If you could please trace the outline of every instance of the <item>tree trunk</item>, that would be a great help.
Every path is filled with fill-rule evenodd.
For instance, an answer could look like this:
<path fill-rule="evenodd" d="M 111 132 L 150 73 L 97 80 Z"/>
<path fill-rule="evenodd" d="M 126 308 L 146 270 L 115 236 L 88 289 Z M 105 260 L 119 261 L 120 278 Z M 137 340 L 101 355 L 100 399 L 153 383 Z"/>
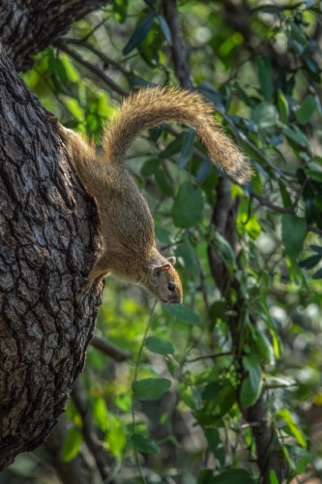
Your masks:
<path fill-rule="evenodd" d="M 87 197 L 75 177 L 66 157 L 66 152 L 51 123 L 46 112 L 18 76 L 12 64 L 1 48 L 0 53 L 0 124 L 1 128 L 0 157 L 1 166 L 0 179 L 0 229 L 1 233 L 0 258 L 0 470 L 10 464 L 16 455 L 22 451 L 31 450 L 43 442 L 65 407 L 75 378 L 83 368 L 86 349 L 92 337 L 101 295 L 84 293 L 86 279 L 94 260 L 97 247 L 97 212 L 93 201 Z"/>
<path fill-rule="evenodd" d="M 17 71 L 26 71 L 32 66 L 33 62 L 31 56 L 44 49 L 62 35 L 67 32 L 73 22 L 83 17 L 92 10 L 109 3 L 109 0 L 0 0 L 0 38 L 2 43 L 5 47 L 8 55 L 13 61 Z"/>

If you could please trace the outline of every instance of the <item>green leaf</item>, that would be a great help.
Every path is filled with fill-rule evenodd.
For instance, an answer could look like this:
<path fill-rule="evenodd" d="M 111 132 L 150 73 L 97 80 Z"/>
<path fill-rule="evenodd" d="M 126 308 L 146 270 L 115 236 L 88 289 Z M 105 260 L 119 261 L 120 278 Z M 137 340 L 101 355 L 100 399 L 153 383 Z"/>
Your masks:
<path fill-rule="evenodd" d="M 315 252 L 322 255 L 322 246 L 313 245 L 313 244 L 309 246 L 311 250 L 312 249 Z"/>
<path fill-rule="evenodd" d="M 234 388 L 230 382 L 226 380 L 223 384 L 217 381 L 213 381 L 207 384 L 204 389 L 202 393 L 202 398 L 206 403 L 206 408 L 208 412 L 217 416 L 223 417 L 232 407 L 236 401 L 236 392 Z"/>
<path fill-rule="evenodd" d="M 294 52 L 299 55 L 303 54 L 308 44 L 308 41 L 304 33 L 295 22 L 291 21 L 290 22 L 290 27 L 291 27 L 289 36 L 288 37 L 289 48 Z"/>
<path fill-rule="evenodd" d="M 195 247 L 191 243 L 187 234 L 185 234 L 181 243 L 177 247 L 175 251 L 176 258 L 181 258 L 183 262 L 185 268 L 192 274 L 197 276 L 200 272 L 199 266 L 197 261 L 197 257 Z"/>
<path fill-rule="evenodd" d="M 311 178 L 319 182 L 322 182 L 322 172 L 321 170 L 317 170 L 309 169 L 307 170 L 305 170 L 306 175 Z"/>
<path fill-rule="evenodd" d="M 162 227 L 156 225 L 155 229 L 156 235 L 157 240 L 158 240 L 164 244 L 166 245 L 173 244 L 174 241 L 172 236 L 170 232 Z"/>
<path fill-rule="evenodd" d="M 272 468 L 269 473 L 269 479 L 270 484 L 279 484 L 275 471 Z"/>
<path fill-rule="evenodd" d="M 243 408 L 248 408 L 254 404 L 260 396 L 262 384 L 261 375 L 261 367 L 258 360 L 255 355 L 247 355 L 249 356 L 244 356 L 242 360 L 244 369 L 248 371 L 248 376 L 243 380 L 241 388 L 240 397 L 241 403 Z"/>
<path fill-rule="evenodd" d="M 108 445 L 109 451 L 119 460 L 121 460 L 122 454 L 126 446 L 127 442 L 127 436 L 120 421 L 114 417 L 109 431 L 105 437 L 105 441 Z"/>
<path fill-rule="evenodd" d="M 281 120 L 284 124 L 287 124 L 289 115 L 289 108 L 287 100 L 284 95 L 284 93 L 280 90 L 278 90 L 278 96 L 277 103 L 280 116 Z"/>
<path fill-rule="evenodd" d="M 311 147 L 310 143 L 308 139 L 304 134 L 305 133 L 301 132 L 297 126 L 292 126 L 294 127 L 290 128 L 287 126 L 283 126 L 283 131 L 285 135 L 288 139 L 305 148 L 306 148 L 311 151 Z"/>
<path fill-rule="evenodd" d="M 194 143 L 195 132 L 193 129 L 189 129 L 184 135 L 180 156 L 179 165 L 180 168 L 184 168 L 191 158 L 193 153 Z"/>
<path fill-rule="evenodd" d="M 197 224 L 200 220 L 202 216 L 204 205 L 204 201 L 202 189 L 199 186 L 189 182 L 183 182 L 176 197 L 172 209 L 172 215 L 174 224 L 178 227 L 183 228 L 191 227 Z"/>
<path fill-rule="evenodd" d="M 173 141 L 167 146 L 165 150 L 160 153 L 160 157 L 161 159 L 165 159 L 170 157 L 176 154 L 181 150 L 184 138 L 184 137 L 186 133 L 184 132 L 177 136 L 174 141 Z"/>
<path fill-rule="evenodd" d="M 198 479 L 197 484 L 212 484 L 214 478 L 213 475 L 213 470 L 209 469 L 205 469 L 201 470 L 198 476 Z"/>
<path fill-rule="evenodd" d="M 201 319 L 200 315 L 195 312 L 191 309 L 183 304 L 177 305 L 173 304 L 171 305 L 167 304 L 163 304 L 162 307 L 164 311 L 177 320 L 191 325 L 198 324 L 200 323 Z"/>
<path fill-rule="evenodd" d="M 76 120 L 80 122 L 84 121 L 85 117 L 84 111 L 81 107 L 76 99 L 72 98 L 67 98 L 65 102 L 68 109 L 72 115 Z"/>
<path fill-rule="evenodd" d="M 171 381 L 167 379 L 163 378 L 146 378 L 146 379 L 135 381 L 132 384 L 133 396 L 138 400 L 155 400 L 159 398 L 163 394 L 171 387 Z"/>
<path fill-rule="evenodd" d="M 313 456 L 310 452 L 303 451 L 301 452 L 305 452 L 305 453 L 299 460 L 296 464 L 296 474 L 301 474 L 307 470 L 309 464 L 312 462 Z"/>
<path fill-rule="evenodd" d="M 155 172 L 155 179 L 162 193 L 168 197 L 172 197 L 173 195 L 173 188 L 171 184 L 164 171 L 160 168 L 158 168 Z"/>
<path fill-rule="evenodd" d="M 146 161 L 145 161 L 140 170 L 142 175 L 145 176 L 150 176 L 155 174 L 160 168 L 160 161 L 157 159 L 152 158 L 154 159 L 149 159 Z"/>
<path fill-rule="evenodd" d="M 312 278 L 315 279 L 322 279 L 322 268 L 318 270 L 318 271 L 313 274 Z"/>
<path fill-rule="evenodd" d="M 297 257 L 302 250 L 303 245 L 307 232 L 307 223 L 306 219 L 294 215 L 288 214 L 284 214 L 282 217 L 282 238 L 287 254 L 291 257 Z"/>
<path fill-rule="evenodd" d="M 125 55 L 129 54 L 132 50 L 141 44 L 144 40 L 152 27 L 155 16 L 155 14 L 150 14 L 150 15 L 143 19 L 137 26 L 123 50 L 123 54 Z"/>
<path fill-rule="evenodd" d="M 261 91 L 265 100 L 268 101 L 271 99 L 273 91 L 272 74 L 272 68 L 271 59 L 268 57 L 257 57 L 256 61 L 258 73 L 259 78 L 261 87 Z"/>
<path fill-rule="evenodd" d="M 65 436 L 63 444 L 61 451 L 61 458 L 63 462 L 69 462 L 75 458 L 78 454 L 81 446 L 84 440 L 83 434 L 79 429 L 74 427 L 75 428 L 70 429 Z"/>
<path fill-rule="evenodd" d="M 115 17 L 118 21 L 122 23 L 125 21 L 127 13 L 128 1 L 129 0 L 114 0 L 112 3 L 113 13 Z"/>
<path fill-rule="evenodd" d="M 78 83 L 81 79 L 79 70 L 76 69 L 70 59 L 70 57 L 65 54 L 61 53 L 61 61 L 64 66 L 66 74 L 69 80 L 74 83 Z"/>
<path fill-rule="evenodd" d="M 284 183 L 280 181 L 279 180 L 279 185 L 280 191 L 282 198 L 284 207 L 286 208 L 290 208 L 292 205 L 292 200 L 288 192 Z"/>
<path fill-rule="evenodd" d="M 172 46 L 172 37 L 171 32 L 167 23 L 163 16 L 159 15 L 157 17 L 159 21 L 161 29 L 165 38 L 170 46 Z"/>
<path fill-rule="evenodd" d="M 104 432 L 107 430 L 108 426 L 108 413 L 105 401 L 103 398 L 91 398 L 90 402 L 92 407 L 94 420 L 96 425 Z"/>
<path fill-rule="evenodd" d="M 223 473 L 219 476 L 214 477 L 211 482 L 211 484 L 254 484 L 255 482 L 251 477 L 247 471 L 243 469 L 232 469 Z"/>
<path fill-rule="evenodd" d="M 253 336 L 254 342 L 258 350 L 259 354 L 264 361 L 265 363 L 272 364 L 274 361 L 274 352 L 270 342 L 266 336 L 264 332 L 256 328 L 253 328 Z"/>
<path fill-rule="evenodd" d="M 224 256 L 225 260 L 229 263 L 230 266 L 234 266 L 236 260 L 235 253 L 232 247 L 228 241 L 217 231 L 215 233 L 215 241 L 220 253 Z"/>
<path fill-rule="evenodd" d="M 313 114 L 316 108 L 316 105 L 314 96 L 310 94 L 310 95 L 307 96 L 303 102 L 303 103 L 299 110 L 297 111 L 296 116 L 297 120 L 302 124 L 306 124 L 309 121 Z"/>
<path fill-rule="evenodd" d="M 299 262 L 300 267 L 305 267 L 303 268 L 309 269 L 313 268 L 315 265 L 319 263 L 322 257 L 321 255 L 317 254 L 312 256 L 311 256 L 306 259 L 303 260 Z"/>
<path fill-rule="evenodd" d="M 218 459 L 219 463 L 223 466 L 225 463 L 225 450 L 221 441 L 218 429 L 214 428 L 206 428 L 204 431 L 208 444 L 209 448 L 213 453 L 216 459 Z"/>
<path fill-rule="evenodd" d="M 141 452 L 145 452 L 150 454 L 154 454 L 158 453 L 160 449 L 156 443 L 151 439 L 139 433 L 133 433 L 129 438 L 128 440 L 129 444 L 137 450 Z"/>
<path fill-rule="evenodd" d="M 299 445 L 300 445 L 304 448 L 308 447 L 307 446 L 306 438 L 302 431 L 298 426 L 294 420 L 293 416 L 292 415 L 288 409 L 281 409 L 275 414 L 278 416 L 282 418 L 288 427 L 291 433 L 297 441 Z"/>
<path fill-rule="evenodd" d="M 173 354 L 175 353 L 175 349 L 173 345 L 172 344 L 157 337 L 156 337 L 151 336 L 146 339 L 144 344 L 146 348 L 150 351 L 154 353 L 160 354 L 162 355 Z"/>
<path fill-rule="evenodd" d="M 252 118 L 260 128 L 265 129 L 273 127 L 277 125 L 279 120 L 278 119 L 278 113 L 274 105 L 273 105 L 265 101 L 260 103 L 256 106 L 252 112 Z"/>

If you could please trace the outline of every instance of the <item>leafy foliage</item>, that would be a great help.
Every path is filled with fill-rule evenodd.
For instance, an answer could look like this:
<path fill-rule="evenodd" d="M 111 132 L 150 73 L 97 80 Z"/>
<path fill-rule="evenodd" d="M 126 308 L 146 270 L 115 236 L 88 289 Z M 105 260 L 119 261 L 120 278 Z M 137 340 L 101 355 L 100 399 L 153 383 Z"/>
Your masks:
<path fill-rule="evenodd" d="M 318 47 L 322 37 L 316 21 L 322 6 L 309 1 L 278 4 L 247 2 L 214 2 L 191 1 L 180 4 L 179 10 L 192 76 L 197 88 L 212 102 L 223 125 L 251 159 L 254 167 L 254 177 L 248 187 L 230 186 L 228 197 L 233 224 L 224 230 L 213 225 L 214 212 L 221 199 L 222 174 L 213 172 L 202 147 L 192 131 L 166 125 L 152 131 L 137 142 L 129 158 L 129 167 L 150 205 L 161 247 L 176 255 L 184 284 L 185 305 L 156 307 L 153 313 L 145 294 L 110 277 L 107 282 L 104 303 L 98 320 L 97 334 L 131 353 L 128 364 L 116 364 L 96 349 L 90 347 L 83 379 L 96 428 L 113 460 L 113 474 L 123 482 L 140 482 L 139 472 L 133 480 L 124 479 L 124 469 L 139 469 L 146 482 L 161 482 L 171 476 L 174 482 L 219 483 L 255 483 L 261 474 L 255 460 L 258 448 L 251 425 L 244 424 L 246 412 L 262 398 L 288 467 L 288 479 L 306 471 L 318 474 L 322 446 L 314 444 L 315 426 L 309 418 L 311 409 L 321 409 L 321 316 L 322 154 L 318 145 L 321 134 L 321 54 Z M 97 62 L 93 47 L 113 83 L 126 91 L 147 84 L 176 83 L 171 56 L 172 35 L 157 1 L 115 2 L 94 18 L 78 21 L 69 36 L 77 40 L 94 66 Z M 48 109 L 55 112 L 64 124 L 90 134 L 99 140 L 103 124 L 118 106 L 120 92 L 63 52 L 51 48 L 36 57 L 35 67 L 23 77 Z M 71 428 L 62 446 L 62 457 L 66 462 L 84 450 L 79 411 L 71 403 L 67 413 Z M 280 482 L 275 470 L 270 470 L 270 483 Z M 216 270 L 210 255 L 215 252 Z M 175 460 L 170 462 L 167 455 L 175 454 Z M 98 19 L 106 22 L 95 28 Z"/>

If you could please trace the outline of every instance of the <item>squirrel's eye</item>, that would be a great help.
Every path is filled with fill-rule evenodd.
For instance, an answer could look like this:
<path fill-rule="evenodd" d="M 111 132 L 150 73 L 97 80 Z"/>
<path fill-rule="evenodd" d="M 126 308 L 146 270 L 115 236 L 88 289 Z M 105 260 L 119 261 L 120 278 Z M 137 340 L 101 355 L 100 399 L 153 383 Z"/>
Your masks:
<path fill-rule="evenodd" d="M 173 291 L 172 292 L 175 290 L 176 286 L 174 283 L 169 283 L 168 286 L 169 291 Z"/>

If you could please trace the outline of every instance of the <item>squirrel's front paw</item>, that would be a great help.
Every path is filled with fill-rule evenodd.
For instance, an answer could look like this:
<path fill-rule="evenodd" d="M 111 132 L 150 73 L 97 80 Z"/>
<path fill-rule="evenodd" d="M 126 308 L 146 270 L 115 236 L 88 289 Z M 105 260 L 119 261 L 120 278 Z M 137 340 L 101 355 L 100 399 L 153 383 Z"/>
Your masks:
<path fill-rule="evenodd" d="M 90 276 L 84 288 L 84 292 L 88 294 L 90 292 L 91 292 L 93 289 L 95 293 L 101 292 L 103 289 L 105 285 L 105 278 L 101 276 L 99 276 L 94 279 Z"/>

